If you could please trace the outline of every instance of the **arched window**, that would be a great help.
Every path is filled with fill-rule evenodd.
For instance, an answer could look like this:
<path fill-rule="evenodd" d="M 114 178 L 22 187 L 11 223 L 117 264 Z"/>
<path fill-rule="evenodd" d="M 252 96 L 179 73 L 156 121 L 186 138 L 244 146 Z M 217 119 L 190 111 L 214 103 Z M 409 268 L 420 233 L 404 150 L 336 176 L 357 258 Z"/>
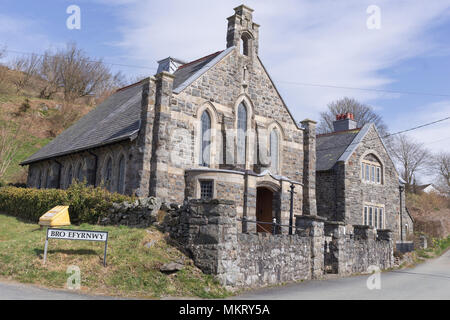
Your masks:
<path fill-rule="evenodd" d="M 242 55 L 249 56 L 250 46 L 251 37 L 247 34 L 243 34 L 241 37 L 240 46 L 240 52 Z"/>
<path fill-rule="evenodd" d="M 120 158 L 119 162 L 118 179 L 118 186 L 117 188 L 118 192 L 123 194 L 124 193 L 125 185 L 125 157 L 122 155 Z"/>
<path fill-rule="evenodd" d="M 240 165 L 242 164 L 245 165 L 246 155 L 246 144 L 247 122 L 247 110 L 244 104 L 240 103 L 238 107 L 237 131 L 237 164 Z"/>
<path fill-rule="evenodd" d="M 78 163 L 76 171 L 76 178 L 78 182 L 79 182 L 83 181 L 82 170 L 82 164 L 80 163 Z"/>
<path fill-rule="evenodd" d="M 382 166 L 380 162 L 377 157 L 373 154 L 367 154 L 361 162 L 361 179 L 363 182 L 377 184 L 383 184 L 383 177 Z"/>
<path fill-rule="evenodd" d="M 37 180 L 38 178 L 37 184 L 37 188 L 39 189 L 41 188 L 42 180 L 41 170 L 38 170 L 37 174 L 38 174 Z"/>
<path fill-rule="evenodd" d="M 45 186 L 46 188 L 50 188 L 51 184 L 50 170 L 51 169 L 47 168 L 46 173 L 46 181 Z"/>
<path fill-rule="evenodd" d="M 73 176 L 73 170 L 72 165 L 70 165 L 68 170 L 67 173 L 67 187 L 68 187 L 72 184 Z"/>
<path fill-rule="evenodd" d="M 111 191 L 112 185 L 112 159 L 113 158 L 109 157 L 106 164 L 105 171 L 104 180 L 107 190 Z"/>
<path fill-rule="evenodd" d="M 279 137 L 278 133 L 276 129 L 273 129 L 270 134 L 270 148 L 271 166 L 273 173 L 278 174 L 279 160 Z"/>
<path fill-rule="evenodd" d="M 202 113 L 201 120 L 200 145 L 200 147 L 199 164 L 203 166 L 209 166 L 210 164 L 210 155 L 211 133 L 211 118 L 208 112 L 206 110 Z"/>

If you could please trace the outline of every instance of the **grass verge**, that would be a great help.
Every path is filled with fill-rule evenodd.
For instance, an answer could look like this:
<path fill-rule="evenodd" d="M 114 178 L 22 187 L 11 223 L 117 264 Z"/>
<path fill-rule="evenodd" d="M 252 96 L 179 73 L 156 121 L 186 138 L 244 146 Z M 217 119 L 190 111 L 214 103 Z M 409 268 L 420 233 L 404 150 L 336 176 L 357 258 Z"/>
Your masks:
<path fill-rule="evenodd" d="M 103 254 L 104 244 L 100 242 L 56 240 L 49 240 L 47 263 L 43 266 L 43 255 L 45 240 L 45 229 L 40 230 L 38 225 L 20 221 L 16 217 L 0 214 L 0 277 L 25 283 L 38 284 L 47 287 L 64 289 L 70 274 L 66 274 L 67 268 L 72 265 L 79 266 L 81 273 L 81 293 L 110 295 L 115 296 L 149 298 L 178 297 L 223 298 L 230 294 L 211 276 L 203 274 L 192 262 L 178 250 L 166 242 L 164 235 L 155 228 L 139 229 L 124 227 L 90 225 L 70 226 L 70 229 L 109 231 L 107 259 L 107 266 L 103 267 Z M 159 269 L 165 262 L 184 262 L 185 268 L 177 273 L 169 274 L 161 273 Z"/>
<path fill-rule="evenodd" d="M 450 248 L 450 236 L 446 237 L 448 238 L 434 239 L 433 240 L 432 245 L 429 247 L 425 249 L 418 249 L 414 251 L 414 263 L 421 263 L 425 261 L 427 259 L 436 258 L 440 256 L 446 251 Z"/>

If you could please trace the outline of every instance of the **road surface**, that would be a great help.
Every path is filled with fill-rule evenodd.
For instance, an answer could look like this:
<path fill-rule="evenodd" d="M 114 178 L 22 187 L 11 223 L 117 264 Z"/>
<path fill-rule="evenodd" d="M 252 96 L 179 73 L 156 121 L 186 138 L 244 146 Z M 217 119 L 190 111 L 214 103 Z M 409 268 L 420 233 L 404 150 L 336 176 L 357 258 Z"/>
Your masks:
<path fill-rule="evenodd" d="M 380 289 L 368 290 L 367 281 L 370 275 L 348 277 L 329 280 L 323 280 L 311 281 L 279 287 L 258 290 L 246 293 L 234 298 L 239 299 L 266 299 L 270 300 L 277 299 L 291 299 L 296 300 L 319 299 L 386 299 L 390 300 L 401 299 L 450 299 L 450 250 L 437 259 L 430 260 L 413 268 L 388 272 L 384 272 L 380 274 Z"/>
<path fill-rule="evenodd" d="M 368 290 L 367 283 L 368 275 L 324 280 L 317 280 L 253 291 L 235 297 L 231 299 L 253 299 L 257 300 L 290 299 L 300 300 L 315 299 L 432 299 L 450 299 L 450 250 L 437 259 L 428 261 L 414 268 L 381 273 L 380 278 L 381 289 Z M 71 291 L 46 289 L 37 286 L 0 281 L 0 300 L 9 299 L 30 299 L 35 300 L 54 299 L 73 300 L 96 299 L 115 299 L 111 297 L 86 295 Z"/>
<path fill-rule="evenodd" d="M 32 285 L 26 284 L 22 284 L 14 282 L 10 282 L 0 281 L 0 300 L 46 300 L 81 300 L 114 299 L 114 298 L 103 296 L 96 296 L 90 295 L 80 294 L 75 291 L 60 290 L 56 290 L 48 289 Z"/>

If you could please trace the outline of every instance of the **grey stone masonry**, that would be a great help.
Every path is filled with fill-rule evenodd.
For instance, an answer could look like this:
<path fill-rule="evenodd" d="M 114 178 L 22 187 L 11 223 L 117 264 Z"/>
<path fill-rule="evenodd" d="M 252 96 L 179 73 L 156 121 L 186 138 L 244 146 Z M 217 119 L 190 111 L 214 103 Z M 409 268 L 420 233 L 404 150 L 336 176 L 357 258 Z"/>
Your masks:
<path fill-rule="evenodd" d="M 303 176 L 303 215 L 317 215 L 316 194 L 316 126 L 316 122 L 308 119 L 304 119 L 301 123 L 304 129 L 304 138 L 303 142 L 304 146 L 304 153 L 303 166 L 305 174 Z"/>
<path fill-rule="evenodd" d="M 325 219 L 321 217 L 317 216 L 309 216 L 306 215 L 302 216 L 296 216 L 296 220 L 295 224 L 296 228 L 296 233 L 303 236 L 310 238 L 310 248 L 311 268 L 311 272 L 312 278 L 319 278 L 323 275 L 324 271 L 324 223 Z"/>
<path fill-rule="evenodd" d="M 393 249 L 392 232 L 388 230 L 375 230 L 368 226 L 353 225 L 354 234 L 346 234 L 346 228 L 343 222 L 331 222 L 316 216 L 296 216 L 296 234 L 243 233 L 239 231 L 239 222 L 234 201 L 217 199 L 207 200 L 189 200 L 182 206 L 173 205 L 168 206 L 156 198 L 139 198 L 133 203 L 115 204 L 107 216 L 102 219 L 101 224 L 125 225 L 135 227 L 147 227 L 155 224 L 162 230 L 168 233 L 193 260 L 196 266 L 206 273 L 214 275 L 222 285 L 232 288 L 258 287 L 302 280 L 320 278 L 327 272 L 343 275 L 370 271 L 370 266 L 376 266 L 383 270 L 393 266 Z M 165 212 L 164 222 L 158 221 L 161 210 Z"/>

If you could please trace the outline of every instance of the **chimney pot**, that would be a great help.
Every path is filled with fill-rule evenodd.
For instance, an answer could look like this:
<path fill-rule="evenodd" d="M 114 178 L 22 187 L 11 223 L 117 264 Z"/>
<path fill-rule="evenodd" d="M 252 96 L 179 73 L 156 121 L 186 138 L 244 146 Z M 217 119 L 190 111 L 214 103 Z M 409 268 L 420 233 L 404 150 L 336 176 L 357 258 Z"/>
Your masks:
<path fill-rule="evenodd" d="M 353 113 L 347 112 L 348 113 L 344 113 L 336 115 L 336 121 L 333 122 L 334 132 L 356 129 L 356 121 L 354 121 L 354 117 Z"/>

